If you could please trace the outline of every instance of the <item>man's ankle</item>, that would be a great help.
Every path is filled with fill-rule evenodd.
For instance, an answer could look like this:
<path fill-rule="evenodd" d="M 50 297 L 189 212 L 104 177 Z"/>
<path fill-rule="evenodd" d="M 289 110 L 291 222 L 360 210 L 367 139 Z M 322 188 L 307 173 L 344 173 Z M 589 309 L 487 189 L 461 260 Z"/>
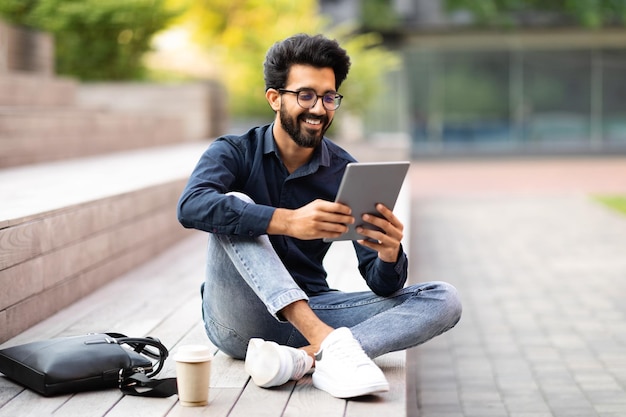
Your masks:
<path fill-rule="evenodd" d="M 322 342 L 334 329 L 319 319 L 313 310 L 309 306 L 307 301 L 303 300 L 298 300 L 283 308 L 280 312 L 307 340 L 314 347 L 319 348 Z"/>
<path fill-rule="evenodd" d="M 308 356 L 310 356 L 314 361 L 315 359 L 315 354 L 319 348 L 320 347 L 317 348 L 312 345 L 308 345 L 301 348 L 300 349 L 306 352 Z"/>

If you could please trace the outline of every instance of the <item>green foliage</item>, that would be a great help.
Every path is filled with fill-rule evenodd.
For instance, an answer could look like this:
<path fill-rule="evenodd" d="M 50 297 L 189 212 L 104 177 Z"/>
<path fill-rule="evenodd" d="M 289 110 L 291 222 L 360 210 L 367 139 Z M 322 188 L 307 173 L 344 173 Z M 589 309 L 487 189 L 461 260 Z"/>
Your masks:
<path fill-rule="evenodd" d="M 266 116 L 270 110 L 264 96 L 263 63 L 268 48 L 274 43 L 296 33 L 322 33 L 331 38 L 336 38 L 349 53 L 353 63 L 350 74 L 341 91 L 346 97 L 341 107 L 358 113 L 384 88 L 382 82 L 385 73 L 398 65 L 398 58 L 381 46 L 381 38 L 373 34 L 356 34 L 355 28 L 340 28 L 330 31 L 324 18 L 319 14 L 317 0 L 39 0 L 0 0 L 0 13 L 11 22 L 33 27 L 53 33 L 56 39 L 57 72 L 87 80 L 117 80 L 142 78 L 145 73 L 141 58 L 150 48 L 150 37 L 171 23 L 188 28 L 194 35 L 193 40 L 203 48 L 220 70 L 220 77 L 229 91 L 230 110 L 237 115 Z M 389 0 L 368 0 L 371 5 L 367 7 L 380 17 L 390 16 L 379 9 Z M 172 80 L 170 75 L 153 71 L 149 76 Z M 180 79 L 188 78 L 192 73 L 175 75 Z"/>
<path fill-rule="evenodd" d="M 399 19 L 397 14 L 394 9 L 392 0 L 362 0 L 361 3 L 362 11 L 361 22 L 363 26 L 369 30 L 376 30 L 381 31 L 397 29 L 399 25 Z"/>
<path fill-rule="evenodd" d="M 346 97 L 342 103 L 342 108 L 356 114 L 362 114 L 379 94 L 385 94 L 386 87 L 383 82 L 386 74 L 400 67 L 400 58 L 382 46 L 382 38 L 377 33 L 369 33 L 352 36 L 349 27 L 335 29 L 334 35 L 351 57 L 352 65 L 347 79 L 341 88 L 341 93 Z"/>
<path fill-rule="evenodd" d="M 9 22 L 19 25 L 38 27 L 37 25 L 30 22 L 30 14 L 37 4 L 39 0 L 3 0 L 0 4 L 0 15 Z"/>
<path fill-rule="evenodd" d="M 117 80 L 141 78 L 144 70 L 141 60 L 144 53 L 150 49 L 150 38 L 157 31 L 163 28 L 176 13 L 165 8 L 162 0 L 3 0 L 0 7 L 0 13 L 11 22 L 29 26 L 52 33 L 55 37 L 56 57 L 56 68 L 58 73 L 77 77 L 84 80 Z"/>
<path fill-rule="evenodd" d="M 603 204 L 608 207 L 621 213 L 622 214 L 626 215 L 626 196 L 610 195 L 603 196 L 598 196 L 594 198 Z"/>
<path fill-rule="evenodd" d="M 265 98 L 263 74 L 263 64 L 266 52 L 272 44 L 297 33 L 322 33 L 331 38 L 336 38 L 350 54 L 352 65 L 348 79 L 340 91 L 346 97 L 341 108 L 359 113 L 380 89 L 384 74 L 398 64 L 397 57 L 382 47 L 380 38 L 372 34 L 357 34 L 350 28 L 338 28 L 333 31 L 328 30 L 325 19 L 319 15 L 316 0 L 311 0 L 170 0 L 172 7 L 188 6 L 187 11 L 178 24 L 190 27 L 196 41 L 207 50 L 221 69 L 221 78 L 229 92 L 230 111 L 237 116 L 266 116 L 271 111 Z"/>
<path fill-rule="evenodd" d="M 464 10 L 471 12 L 479 24 L 486 25 L 507 26 L 514 25 L 515 20 L 513 14 L 521 12 L 548 12 L 561 13 L 572 18 L 582 26 L 590 28 L 598 28 L 615 22 L 626 23 L 626 0 L 479 0 L 446 0 L 445 4 L 448 11 Z"/>
<path fill-rule="evenodd" d="M 219 69 L 219 77 L 226 86 L 229 93 L 229 104 L 231 112 L 237 115 L 267 115 L 268 106 L 264 96 L 263 63 L 266 51 L 273 43 L 294 33 L 314 31 L 320 24 L 320 18 L 316 12 L 315 0 L 303 0 L 296 2 L 288 0 L 169 0 L 172 7 L 185 7 L 186 11 L 179 21 L 179 25 L 189 28 L 193 36 L 193 40 L 203 47 L 212 58 L 214 63 Z"/>

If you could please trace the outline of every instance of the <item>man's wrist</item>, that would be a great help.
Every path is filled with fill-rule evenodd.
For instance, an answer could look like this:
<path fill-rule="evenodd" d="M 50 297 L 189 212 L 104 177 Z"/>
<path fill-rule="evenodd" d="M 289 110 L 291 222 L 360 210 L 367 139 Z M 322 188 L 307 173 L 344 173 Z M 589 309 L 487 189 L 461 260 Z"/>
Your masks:
<path fill-rule="evenodd" d="M 286 235 L 288 228 L 288 218 L 290 210 L 282 208 L 276 208 L 271 218 L 267 229 L 267 233 L 273 235 Z"/>

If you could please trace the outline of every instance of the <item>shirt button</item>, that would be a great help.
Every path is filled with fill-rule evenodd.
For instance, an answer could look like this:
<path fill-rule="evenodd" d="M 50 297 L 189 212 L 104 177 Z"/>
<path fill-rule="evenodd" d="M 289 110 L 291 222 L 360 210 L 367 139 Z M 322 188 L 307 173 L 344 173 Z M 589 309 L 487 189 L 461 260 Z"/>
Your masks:
<path fill-rule="evenodd" d="M 253 231 L 250 231 L 248 232 L 249 236 L 252 236 L 250 237 L 254 236 L 254 232 Z"/>

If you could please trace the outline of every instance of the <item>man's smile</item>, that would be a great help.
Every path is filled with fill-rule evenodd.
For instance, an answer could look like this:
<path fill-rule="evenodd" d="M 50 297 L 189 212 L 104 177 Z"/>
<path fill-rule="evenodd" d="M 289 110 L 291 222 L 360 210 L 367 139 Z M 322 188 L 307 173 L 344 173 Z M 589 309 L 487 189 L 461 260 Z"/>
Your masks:
<path fill-rule="evenodd" d="M 307 115 L 309 116 L 301 116 L 300 119 L 304 124 L 306 128 L 312 129 L 316 130 L 324 126 L 324 118 L 322 117 L 318 117 Z"/>

